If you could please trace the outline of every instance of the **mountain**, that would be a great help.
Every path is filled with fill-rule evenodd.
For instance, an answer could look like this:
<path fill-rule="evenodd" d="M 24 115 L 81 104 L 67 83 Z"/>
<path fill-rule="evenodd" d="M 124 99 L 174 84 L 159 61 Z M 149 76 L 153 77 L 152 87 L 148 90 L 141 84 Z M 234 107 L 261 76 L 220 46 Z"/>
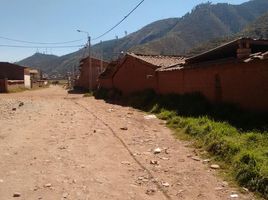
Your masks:
<path fill-rule="evenodd" d="M 192 12 L 179 19 L 177 25 L 165 35 L 165 36 L 147 43 L 143 45 L 139 45 L 131 49 L 134 52 L 154 54 L 185 54 L 185 52 L 201 43 L 220 37 L 232 35 L 242 30 L 247 25 L 264 13 L 268 11 L 268 0 L 254 0 L 238 5 L 232 5 L 224 3 L 216 4 L 216 5 L 209 3 L 201 4 L 195 7 Z"/>
<path fill-rule="evenodd" d="M 54 55 L 49 55 L 38 53 L 35 54 L 17 63 L 24 66 L 34 66 L 38 68 L 42 68 L 42 70 L 46 71 L 50 71 L 52 67 L 55 67 L 53 66 L 57 64 L 56 63 L 59 57 Z"/>
<path fill-rule="evenodd" d="M 107 60 L 115 59 L 119 55 L 121 51 L 132 51 L 137 53 L 152 54 L 159 54 L 174 55 L 185 54 L 191 49 L 203 43 L 216 38 L 230 36 L 238 33 L 249 24 L 268 11 L 268 0 L 251 0 L 247 2 L 239 5 L 233 5 L 225 3 L 214 4 L 208 3 L 201 4 L 197 6 L 190 12 L 180 18 L 173 18 L 156 21 L 129 35 L 123 38 L 103 42 L 97 44 L 92 47 L 92 55 L 98 58 L 101 53 L 106 61 Z M 55 58 L 44 57 L 46 61 L 37 63 L 35 61 L 39 55 L 34 55 L 31 57 L 21 61 L 17 64 L 25 64 L 43 69 L 46 73 L 63 73 L 71 69 L 78 64 L 78 60 L 83 56 L 84 49 L 79 50 L 79 51 L 63 56 Z"/>
<path fill-rule="evenodd" d="M 241 37 L 247 37 L 259 39 L 268 39 L 268 12 L 267 12 L 256 20 L 247 26 L 240 32 L 236 34 L 227 37 L 223 37 L 217 38 L 201 44 L 187 52 L 187 55 L 190 56 L 202 53 L 203 52 L 207 51 L 223 44 L 231 41 Z"/>
<path fill-rule="evenodd" d="M 29 57 L 18 62 L 16 63 L 23 66 L 27 66 L 40 69 L 44 72 L 49 74 L 51 74 L 49 75 L 61 73 L 59 74 L 65 74 L 68 72 L 72 71 L 74 67 L 78 67 L 79 61 L 83 56 L 85 52 L 83 49 L 80 50 L 73 53 L 69 54 L 59 57 L 59 56 L 36 53 L 33 55 Z"/>
<path fill-rule="evenodd" d="M 267 13 L 258 18 L 255 22 L 246 27 L 241 33 L 242 36 L 246 36 L 254 38 L 257 38 L 268 39 L 268 11 Z"/>

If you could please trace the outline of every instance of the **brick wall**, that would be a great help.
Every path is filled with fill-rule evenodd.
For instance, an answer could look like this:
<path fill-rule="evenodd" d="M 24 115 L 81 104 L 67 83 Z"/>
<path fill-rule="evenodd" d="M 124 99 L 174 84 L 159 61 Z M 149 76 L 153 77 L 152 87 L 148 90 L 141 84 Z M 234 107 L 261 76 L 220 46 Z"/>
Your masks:
<path fill-rule="evenodd" d="M 24 80 L 8 80 L 7 83 L 7 90 L 8 92 L 12 92 L 25 89 L 26 87 L 25 88 L 25 84 Z"/>
<path fill-rule="evenodd" d="M 7 86 L 7 79 L 0 79 L 0 93 L 3 93 L 8 91 Z"/>
<path fill-rule="evenodd" d="M 84 59 L 83 62 L 80 67 L 80 76 L 78 80 L 77 81 L 76 86 L 81 87 L 88 90 L 89 88 L 90 84 L 92 88 L 90 88 L 91 89 L 96 89 L 98 84 L 97 80 L 99 75 L 101 72 L 101 61 L 97 59 L 92 58 L 91 61 L 91 69 L 89 69 L 89 66 L 88 59 Z M 107 67 L 108 63 L 103 61 L 103 68 Z M 92 79 L 91 83 L 90 80 L 90 79 Z"/>
<path fill-rule="evenodd" d="M 10 80 L 24 80 L 24 74 L 28 72 L 26 68 L 13 64 L 9 63 L 0 63 L 0 78 L 2 79 L 6 78 Z"/>
<path fill-rule="evenodd" d="M 185 93 L 200 92 L 212 102 L 228 102 L 237 104 L 241 107 L 253 110 L 268 111 L 268 60 L 258 60 L 247 63 L 239 63 L 217 64 L 211 64 L 208 66 L 172 71 L 162 72 L 158 72 L 158 85 L 157 92 L 161 94 L 174 93 L 182 94 Z"/>
<path fill-rule="evenodd" d="M 114 75 L 113 80 L 113 86 L 118 89 L 125 95 L 135 92 L 144 90 L 149 89 L 156 89 L 157 81 L 156 76 L 155 67 L 151 65 L 141 61 L 133 57 L 128 57 L 118 70 L 116 74 Z"/>
<path fill-rule="evenodd" d="M 112 89 L 113 87 L 113 81 L 112 77 L 108 78 L 104 78 L 98 79 L 98 85 L 102 88 L 108 89 Z"/>

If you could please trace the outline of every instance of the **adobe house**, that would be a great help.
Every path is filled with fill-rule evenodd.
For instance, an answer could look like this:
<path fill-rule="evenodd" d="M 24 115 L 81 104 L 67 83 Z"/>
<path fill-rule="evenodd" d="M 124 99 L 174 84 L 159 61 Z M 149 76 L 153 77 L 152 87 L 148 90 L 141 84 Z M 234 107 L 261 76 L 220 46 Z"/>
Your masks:
<path fill-rule="evenodd" d="M 119 62 L 117 61 L 112 61 L 112 62 L 108 64 L 108 65 L 103 72 L 99 75 L 98 80 L 98 86 L 99 88 L 112 89 L 113 87 L 113 80 L 112 80 L 114 73 L 115 75 L 116 70 L 116 66 L 117 66 Z"/>
<path fill-rule="evenodd" d="M 29 70 L 32 82 L 33 81 L 37 81 L 42 79 L 42 75 L 41 70 L 30 68 L 29 69 Z"/>
<path fill-rule="evenodd" d="M 149 55 L 143 55 L 131 53 L 127 53 L 118 63 L 115 68 L 111 76 L 113 87 L 121 91 L 123 95 L 127 95 L 135 92 L 142 91 L 148 89 L 156 89 L 157 83 L 156 73 L 156 69 L 164 67 L 168 67 L 176 65 L 184 62 L 184 57 L 171 56 Z"/>
<path fill-rule="evenodd" d="M 5 82 L 8 80 L 10 84 L 18 84 L 22 85 L 26 88 L 31 88 L 31 80 L 29 68 L 6 62 L 0 62 L 0 73 L 1 85 L 3 87 L 8 87 L 3 85 L 7 85 L 7 83 Z M 1 89 L 3 92 L 7 89 Z M 2 81 L 5 80 L 7 80 L 6 81 Z"/>
<path fill-rule="evenodd" d="M 87 57 L 80 61 L 80 67 L 79 65 L 80 74 L 78 79 L 76 80 L 75 87 L 79 87 L 80 88 L 93 90 L 97 88 L 98 84 L 97 80 L 101 72 L 107 67 L 108 63 L 95 58 L 91 58 L 91 70 L 89 67 L 89 58 Z"/>
<path fill-rule="evenodd" d="M 170 68 L 164 68 L 157 70 L 158 82 L 159 82 L 157 92 L 161 94 L 175 93 L 180 94 L 198 92 L 202 93 L 208 99 L 212 102 L 227 102 L 236 104 L 243 108 L 261 111 L 268 111 L 268 40 L 256 40 L 248 38 L 241 38 L 211 50 L 185 60 L 185 64 L 178 65 Z"/>

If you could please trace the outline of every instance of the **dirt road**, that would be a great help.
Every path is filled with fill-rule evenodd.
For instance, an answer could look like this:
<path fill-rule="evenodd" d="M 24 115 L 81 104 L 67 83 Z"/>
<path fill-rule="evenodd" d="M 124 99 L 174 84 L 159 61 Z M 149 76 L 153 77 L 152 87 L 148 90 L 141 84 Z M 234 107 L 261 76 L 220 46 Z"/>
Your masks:
<path fill-rule="evenodd" d="M 18 199 L 23 200 L 56 200 L 60 199 L 81 200 L 100 200 L 104 199 L 123 200 L 155 200 L 178 199 L 190 200 L 197 199 L 231 199 L 230 194 L 239 194 L 238 199 L 253 199 L 251 195 L 240 193 L 215 175 L 217 172 L 197 159 L 193 159 L 195 152 L 187 143 L 176 140 L 169 129 L 159 119 L 144 119 L 146 114 L 128 107 L 123 107 L 116 105 L 108 104 L 103 101 L 92 98 L 84 98 L 80 95 L 67 95 L 67 91 L 57 86 L 36 91 L 30 91 L 22 93 L 0 95 L 0 200 Z M 153 151 L 157 148 L 161 148 L 161 152 L 157 154 Z"/>

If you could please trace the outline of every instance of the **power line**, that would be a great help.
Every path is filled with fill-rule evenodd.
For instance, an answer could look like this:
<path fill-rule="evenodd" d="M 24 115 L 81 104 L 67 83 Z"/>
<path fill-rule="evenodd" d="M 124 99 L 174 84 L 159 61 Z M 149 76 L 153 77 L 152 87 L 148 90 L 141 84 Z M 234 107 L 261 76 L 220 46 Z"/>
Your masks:
<path fill-rule="evenodd" d="M 84 45 L 80 45 L 66 46 L 34 46 L 18 45 L 4 45 L 6 44 L 2 45 L 0 43 L 0 47 L 4 47 L 15 48 L 32 48 L 36 49 L 41 48 L 39 49 L 48 48 L 52 48 L 50 49 L 57 48 L 71 48 L 84 47 Z"/>
<path fill-rule="evenodd" d="M 77 42 L 84 40 L 85 39 L 80 39 L 76 40 L 61 42 L 37 42 L 21 40 L 11 38 L 0 36 L 1 39 L 9 40 L 9 41 L 25 43 L 32 44 L 52 45 L 63 44 L 65 44 Z M 66 48 L 79 47 L 83 47 L 84 45 L 65 46 L 33 46 L 15 45 L 1 45 L 0 43 L 0 47 L 20 48 Z M 111 28 L 99 36 L 95 38 L 91 39 L 93 40 L 95 40 L 99 39 L 107 34 L 113 30 L 129 17 L 145 0 L 142 0 L 121 20 Z"/>
<path fill-rule="evenodd" d="M 145 0 L 142 0 L 139 4 L 134 7 L 126 16 L 115 25 L 111 28 L 99 36 L 95 38 L 91 39 L 93 40 L 95 40 L 99 39 L 107 34 L 113 30 L 118 26 L 124 21 L 138 8 Z"/>
<path fill-rule="evenodd" d="M 58 42 L 50 42 L 52 43 L 48 42 L 47 43 L 45 42 L 38 42 L 28 41 L 15 39 L 6 37 L 0 36 L 1 39 L 9 40 L 10 41 L 23 43 L 34 44 L 42 44 L 46 45 L 46 44 L 50 45 L 63 44 L 73 43 L 78 42 L 83 40 L 85 39 L 71 40 L 73 41 Z"/>

